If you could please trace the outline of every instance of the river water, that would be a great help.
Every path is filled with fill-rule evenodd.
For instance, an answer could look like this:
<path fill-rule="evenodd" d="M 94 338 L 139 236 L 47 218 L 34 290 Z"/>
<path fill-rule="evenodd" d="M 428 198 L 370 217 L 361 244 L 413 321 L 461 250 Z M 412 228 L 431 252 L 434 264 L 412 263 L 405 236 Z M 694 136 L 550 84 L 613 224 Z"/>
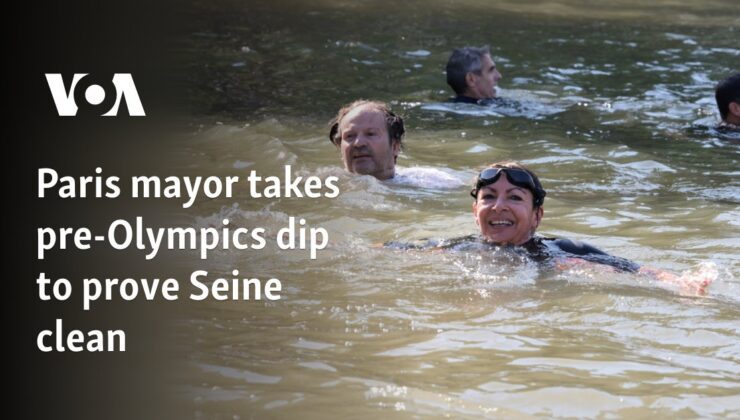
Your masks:
<path fill-rule="evenodd" d="M 620 0 L 603 4 L 586 1 L 325 1 L 312 3 L 282 0 L 261 3 L 219 2 L 199 5 L 189 18 L 192 28 L 178 46 L 190 79 L 191 134 L 177 140 L 172 164 L 184 174 L 244 175 L 252 169 L 263 175 L 281 175 L 288 164 L 298 175 L 338 176 L 341 194 L 335 199 L 250 199 L 245 191 L 231 199 L 201 200 L 180 218 L 195 226 L 217 226 L 226 217 L 234 225 L 278 230 L 292 215 L 330 232 L 330 245 L 311 261 L 307 251 L 277 251 L 271 242 L 264 251 L 219 251 L 205 262 L 182 258 L 182 269 L 203 268 L 227 278 L 235 268 L 245 275 L 282 279 L 283 299 L 273 302 L 208 302 L 190 304 L 176 327 L 185 362 L 175 379 L 176 396 L 199 418 L 408 418 L 449 416 L 454 418 L 597 417 L 740 417 L 740 170 L 740 137 L 713 129 L 718 120 L 712 87 L 740 67 L 740 15 L 734 0 L 647 2 Z M 480 167 L 503 158 L 521 161 L 539 174 L 548 193 L 540 233 L 583 240 L 618 256 L 678 273 L 692 270 L 715 279 L 706 297 L 691 296 L 647 278 L 590 269 L 552 270 L 506 252 L 427 252 L 391 250 L 377 245 L 385 242 L 452 238 L 476 232 L 467 185 Z M 343 173 L 338 151 L 327 141 L 327 123 L 340 106 L 359 97 L 386 101 L 405 118 L 407 131 L 397 179 L 387 182 Z M 453 47 L 489 44 L 502 75 L 498 95 L 513 102 L 499 107 L 452 106 L 444 79 L 444 66 Z"/>

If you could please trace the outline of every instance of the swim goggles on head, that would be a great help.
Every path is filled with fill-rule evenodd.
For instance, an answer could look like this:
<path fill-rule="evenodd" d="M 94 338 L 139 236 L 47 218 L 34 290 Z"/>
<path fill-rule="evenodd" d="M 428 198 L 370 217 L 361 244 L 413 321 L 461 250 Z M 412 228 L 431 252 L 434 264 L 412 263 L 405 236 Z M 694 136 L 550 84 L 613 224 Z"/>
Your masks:
<path fill-rule="evenodd" d="M 519 168 L 487 168 L 479 173 L 475 187 L 469 192 L 473 198 L 477 198 L 477 194 L 480 189 L 488 185 L 495 183 L 500 177 L 501 173 L 505 173 L 507 178 L 510 183 L 516 186 L 528 189 L 532 192 L 534 199 L 533 203 L 536 208 L 543 204 L 546 193 L 542 187 L 538 188 L 531 174 L 524 170 Z"/>

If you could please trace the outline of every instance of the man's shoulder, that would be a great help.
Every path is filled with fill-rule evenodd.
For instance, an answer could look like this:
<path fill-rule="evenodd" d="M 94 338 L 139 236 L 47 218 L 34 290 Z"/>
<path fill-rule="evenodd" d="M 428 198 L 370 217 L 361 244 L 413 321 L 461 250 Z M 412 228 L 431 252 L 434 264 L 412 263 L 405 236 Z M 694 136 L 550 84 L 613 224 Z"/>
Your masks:
<path fill-rule="evenodd" d="M 500 105 L 506 103 L 502 99 L 497 97 L 491 98 L 484 98 L 478 99 L 462 95 L 459 95 L 451 99 L 450 102 L 455 103 L 459 103 L 472 104 L 482 106 Z"/>
<path fill-rule="evenodd" d="M 728 132 L 740 131 L 740 125 L 738 125 L 730 123 L 723 121 L 716 128 L 720 131 L 730 131 Z"/>
<path fill-rule="evenodd" d="M 463 95 L 457 95 L 457 96 L 451 99 L 450 101 L 454 103 L 478 104 L 479 104 L 479 100 L 475 98 L 470 97 Z"/>

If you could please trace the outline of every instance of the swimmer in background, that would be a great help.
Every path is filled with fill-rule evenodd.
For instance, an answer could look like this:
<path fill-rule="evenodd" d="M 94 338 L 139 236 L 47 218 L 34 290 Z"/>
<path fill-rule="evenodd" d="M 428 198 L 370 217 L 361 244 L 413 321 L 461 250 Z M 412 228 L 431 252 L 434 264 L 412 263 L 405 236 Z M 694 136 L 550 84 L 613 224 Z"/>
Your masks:
<path fill-rule="evenodd" d="M 404 149 L 403 138 L 406 132 L 403 119 L 392 111 L 387 104 L 377 101 L 357 100 L 341 108 L 335 118 L 330 121 L 329 140 L 339 149 L 344 167 L 350 173 L 361 175 L 370 175 L 382 181 L 393 179 L 402 183 L 423 186 L 433 185 L 439 188 L 456 188 L 463 184 L 462 181 L 443 171 L 433 168 L 422 167 L 406 168 L 397 173 L 396 166 L 399 153 Z"/>
<path fill-rule="evenodd" d="M 488 46 L 482 47 L 466 47 L 455 49 L 451 55 L 446 66 L 446 72 L 447 82 L 454 91 L 456 95 L 452 102 L 482 105 L 491 105 L 496 97 L 496 87 L 498 82 L 502 77 L 490 55 L 490 50 Z"/>
<path fill-rule="evenodd" d="M 612 270 L 635 273 L 649 276 L 660 281 L 678 285 L 683 293 L 700 295 L 704 295 L 712 279 L 694 275 L 678 276 L 663 270 L 641 266 L 629 260 L 612 256 L 590 245 L 577 241 L 540 236 L 535 233 L 541 222 L 544 214 L 543 205 L 546 193 L 535 173 L 518 163 L 511 160 L 492 164 L 477 176 L 470 194 L 474 199 L 472 210 L 481 235 L 473 235 L 433 244 L 429 243 L 422 246 L 407 245 L 391 242 L 387 246 L 405 249 L 422 249 L 427 248 L 444 249 L 465 247 L 466 244 L 475 243 L 496 247 L 509 247 L 522 252 L 534 261 L 554 261 L 556 266 L 561 269 L 586 266 L 603 267 Z"/>
<path fill-rule="evenodd" d="M 718 128 L 725 130 L 740 131 L 740 73 L 736 73 L 718 84 L 715 89 L 715 97 L 722 120 Z"/>

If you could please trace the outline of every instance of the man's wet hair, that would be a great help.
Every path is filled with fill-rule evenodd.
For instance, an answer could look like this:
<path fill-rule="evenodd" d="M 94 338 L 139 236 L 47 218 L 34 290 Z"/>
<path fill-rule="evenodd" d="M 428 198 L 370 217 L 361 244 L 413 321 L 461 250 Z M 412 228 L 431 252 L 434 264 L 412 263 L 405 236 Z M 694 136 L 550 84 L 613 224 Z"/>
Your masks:
<path fill-rule="evenodd" d="M 350 112 L 356 108 L 364 106 L 377 110 L 383 113 L 385 117 L 387 131 L 389 135 L 389 143 L 392 145 L 394 141 L 398 142 L 402 150 L 404 149 L 403 138 L 405 131 L 404 123 L 402 118 L 391 111 L 389 107 L 386 103 L 378 101 L 361 100 L 357 100 L 341 108 L 335 117 L 329 123 L 330 127 L 329 136 L 330 141 L 338 147 L 340 146 L 342 135 L 339 129 L 340 124 L 343 118 Z"/>
<path fill-rule="evenodd" d="M 449 59 L 446 68 L 447 83 L 450 85 L 457 95 L 463 95 L 467 89 L 466 76 L 470 72 L 480 75 L 482 70 L 482 59 L 486 54 L 490 55 L 490 49 L 487 45 L 482 47 L 466 47 L 455 49 Z"/>
<path fill-rule="evenodd" d="M 729 77 L 718 84 L 715 89 L 715 96 L 717 104 L 722 120 L 726 120 L 729 110 L 730 103 L 735 102 L 740 103 L 740 72 L 738 72 Z"/>

